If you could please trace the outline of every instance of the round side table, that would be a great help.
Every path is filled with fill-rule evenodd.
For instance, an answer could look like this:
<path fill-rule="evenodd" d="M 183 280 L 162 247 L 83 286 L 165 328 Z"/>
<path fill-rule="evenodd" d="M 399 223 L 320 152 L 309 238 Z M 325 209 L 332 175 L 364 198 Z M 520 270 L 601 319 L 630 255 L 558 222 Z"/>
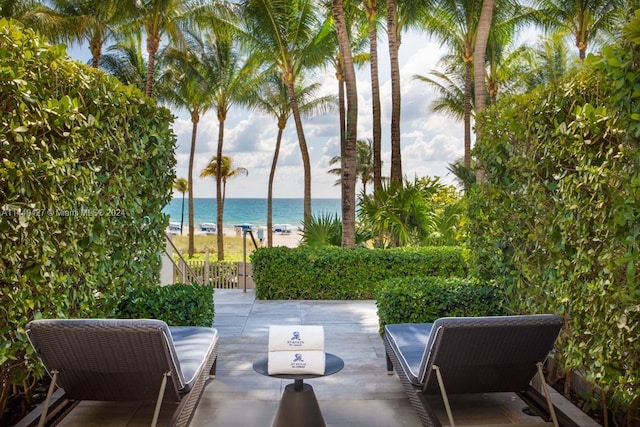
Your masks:
<path fill-rule="evenodd" d="M 286 386 L 284 391 L 274 420 L 273 427 L 326 427 L 312 386 L 304 383 L 304 379 L 310 379 L 335 374 L 344 368 L 344 361 L 339 357 L 330 353 L 325 353 L 325 371 L 323 375 L 307 374 L 288 374 L 268 375 L 268 357 L 264 357 L 258 360 L 253 363 L 253 368 L 257 373 L 275 378 L 284 379 L 292 379 L 294 382 Z"/>

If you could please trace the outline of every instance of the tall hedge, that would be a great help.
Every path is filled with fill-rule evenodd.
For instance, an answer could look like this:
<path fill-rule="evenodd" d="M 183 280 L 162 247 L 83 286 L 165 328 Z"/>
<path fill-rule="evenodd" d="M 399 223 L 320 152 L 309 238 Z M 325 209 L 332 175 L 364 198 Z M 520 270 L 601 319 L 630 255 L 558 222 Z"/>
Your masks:
<path fill-rule="evenodd" d="M 524 311 L 560 313 L 567 321 L 557 354 L 568 369 L 584 369 L 589 380 L 604 391 L 616 408 L 637 408 L 640 397 L 640 127 L 640 71 L 638 67 L 640 52 L 638 45 L 626 45 L 622 47 L 605 49 L 602 56 L 589 58 L 583 72 L 555 86 L 540 88 L 532 93 L 504 100 L 479 118 L 478 126 L 483 131 L 473 152 L 486 171 L 486 182 L 476 188 L 470 199 L 471 252 L 482 276 L 498 280 L 508 289 L 515 305 Z"/>
<path fill-rule="evenodd" d="M 63 46 L 50 46 L 31 31 L 5 20 L 0 20 L 0 191 L 0 375 L 2 379 L 2 405 L 12 382 L 21 386 L 30 369 L 37 369 L 37 365 L 25 366 L 25 353 L 30 364 L 35 360 L 24 334 L 24 325 L 33 318 L 109 316 L 122 296 L 137 286 L 157 283 L 159 276 L 160 254 L 165 244 L 164 235 L 167 219 L 160 211 L 170 199 L 173 174 L 175 137 L 170 127 L 173 118 L 168 110 L 158 107 L 138 90 L 121 85 L 115 78 L 68 59 Z"/>
<path fill-rule="evenodd" d="M 256 286 L 256 297 L 263 299 L 334 299 L 338 300 L 359 299 L 374 299 L 376 290 L 380 281 L 391 278 L 421 276 L 462 277 L 467 276 L 467 263 L 461 247 L 430 247 L 379 249 L 324 247 L 319 248 L 302 246 L 297 248 L 280 247 L 259 249 L 251 254 L 253 266 L 253 276 Z"/>

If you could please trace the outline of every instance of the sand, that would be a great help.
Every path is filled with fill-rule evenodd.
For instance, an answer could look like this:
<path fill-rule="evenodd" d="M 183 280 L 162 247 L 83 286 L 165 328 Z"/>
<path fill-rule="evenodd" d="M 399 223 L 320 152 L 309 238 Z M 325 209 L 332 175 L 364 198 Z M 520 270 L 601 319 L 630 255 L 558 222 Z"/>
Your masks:
<path fill-rule="evenodd" d="M 297 229 L 287 233 L 273 233 L 273 246 L 283 246 L 293 248 L 299 246 L 302 236 L 301 232 Z M 242 236 L 242 232 L 238 232 L 233 228 L 224 228 L 224 236 Z M 263 248 L 267 246 L 267 234 L 265 229 L 264 234 L 264 238 L 262 244 Z M 202 232 L 198 226 L 194 231 L 194 235 L 203 235 L 206 233 Z M 258 243 L 258 231 L 253 229 L 253 235 Z M 250 242 L 250 235 L 246 237 Z M 169 232 L 168 228 L 166 232 Z"/>

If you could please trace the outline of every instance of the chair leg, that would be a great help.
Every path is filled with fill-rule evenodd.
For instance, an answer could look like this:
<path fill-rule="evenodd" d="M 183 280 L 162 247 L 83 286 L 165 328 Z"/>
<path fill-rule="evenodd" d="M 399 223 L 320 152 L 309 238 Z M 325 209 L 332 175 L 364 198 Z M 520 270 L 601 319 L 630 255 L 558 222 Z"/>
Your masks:
<path fill-rule="evenodd" d="M 151 427 L 156 427 L 159 415 L 160 410 L 162 405 L 168 377 L 172 374 L 170 371 L 163 374 L 163 378 L 160 387 L 157 399 L 153 416 Z"/>
<path fill-rule="evenodd" d="M 39 421 L 38 427 L 45 427 L 46 419 L 51 401 L 52 396 L 55 390 L 58 375 L 59 371 L 55 369 L 52 370 L 53 376 L 44 404 L 44 408 Z"/>
<path fill-rule="evenodd" d="M 387 372 L 388 375 L 393 375 L 393 364 L 391 360 L 387 351 L 385 351 L 386 360 Z"/>
<path fill-rule="evenodd" d="M 448 398 L 439 366 L 433 364 L 433 369 L 435 370 L 439 386 L 445 407 L 449 421 L 451 427 L 455 427 L 455 423 L 453 417 Z"/>
<path fill-rule="evenodd" d="M 540 379 L 542 388 L 546 399 L 549 410 L 550 415 L 554 426 L 559 427 L 559 425 L 555 411 L 548 388 L 543 372 L 542 367 L 542 363 L 538 361 L 537 365 L 538 371 L 538 375 Z"/>

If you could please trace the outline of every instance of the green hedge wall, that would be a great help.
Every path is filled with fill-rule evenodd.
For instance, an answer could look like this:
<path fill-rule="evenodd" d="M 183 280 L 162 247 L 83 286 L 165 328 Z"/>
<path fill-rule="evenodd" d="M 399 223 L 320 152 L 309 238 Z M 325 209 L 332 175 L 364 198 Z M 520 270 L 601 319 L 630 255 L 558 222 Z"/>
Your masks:
<path fill-rule="evenodd" d="M 165 244 L 164 231 L 168 220 L 160 211 L 170 200 L 172 191 L 175 137 L 170 127 L 173 118 L 168 110 L 158 107 L 137 89 L 124 86 L 104 73 L 68 59 L 63 46 L 50 46 L 35 34 L 10 21 L 0 20 L 0 192 L 0 318 L 0 375 L 4 393 L 11 382 L 22 386 L 30 372 L 43 373 L 23 332 L 24 325 L 33 318 L 84 317 L 103 317 L 111 314 L 122 296 L 137 286 L 155 283 L 159 279 L 160 254 Z"/>
<path fill-rule="evenodd" d="M 466 261 L 461 247 L 433 247 L 382 249 L 367 249 L 361 248 L 345 249 L 333 247 L 301 247 L 295 248 L 277 247 L 260 249 L 252 253 L 251 258 L 253 265 L 253 278 L 256 285 L 256 296 L 261 299 L 373 299 L 378 282 L 390 278 L 416 276 L 454 276 L 463 277 L 467 275 Z"/>
<path fill-rule="evenodd" d="M 640 73 L 637 65 L 640 60 L 640 45 L 605 48 L 601 57 L 588 57 L 583 72 L 555 86 L 543 87 L 529 94 L 503 100 L 477 119 L 482 132 L 473 152 L 486 171 L 486 181 L 472 192 L 469 206 L 471 250 L 478 275 L 500 281 L 519 311 L 552 312 L 564 315 L 566 327 L 558 342 L 557 356 L 567 370 L 584 369 L 588 379 L 612 399 L 609 406 L 615 408 L 639 407 L 640 399 L 640 137 Z"/>
<path fill-rule="evenodd" d="M 126 298 L 122 300 L 116 312 L 115 317 L 120 318 L 145 318 L 160 319 L 172 326 L 200 326 L 211 327 L 214 319 L 214 287 L 210 285 L 205 285 L 176 283 L 172 285 L 164 286 L 141 287 L 134 290 Z"/>
<path fill-rule="evenodd" d="M 506 298 L 504 292 L 495 286 L 482 284 L 476 280 L 466 278 L 414 277 L 402 279 L 391 279 L 381 282 L 376 292 L 376 299 L 381 333 L 385 324 L 410 323 L 431 323 L 441 317 L 468 317 L 506 315 Z"/>

